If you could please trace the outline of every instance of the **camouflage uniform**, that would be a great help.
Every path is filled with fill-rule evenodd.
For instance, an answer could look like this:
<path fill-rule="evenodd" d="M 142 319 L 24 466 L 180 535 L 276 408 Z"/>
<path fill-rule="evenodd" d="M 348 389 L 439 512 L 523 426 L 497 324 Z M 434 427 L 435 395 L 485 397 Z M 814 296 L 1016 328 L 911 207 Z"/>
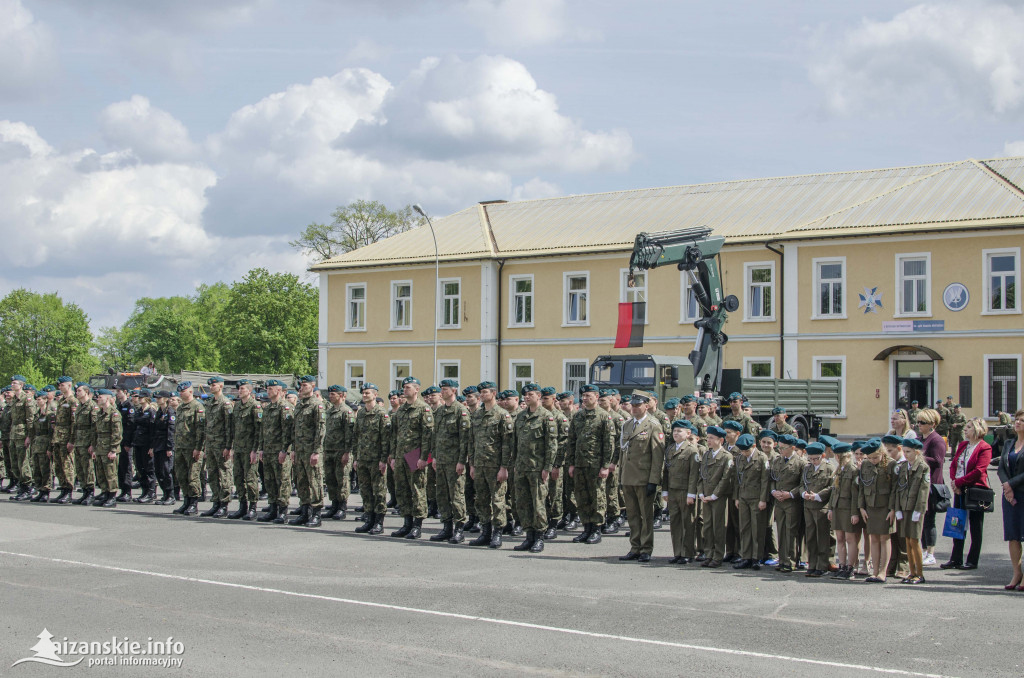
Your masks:
<path fill-rule="evenodd" d="M 780 425 L 773 416 L 768 425 L 768 429 L 775 432 L 778 435 L 796 435 L 796 430 L 789 423 L 785 421 Z"/>
<path fill-rule="evenodd" d="M 31 468 L 33 476 L 33 483 L 37 490 L 45 493 L 49 493 L 52 476 L 52 453 L 51 449 L 52 434 L 55 422 L 55 411 L 48 407 L 45 407 L 34 416 L 31 432 L 31 453 L 32 457 Z"/>
<path fill-rule="evenodd" d="M 232 403 L 222 393 L 207 402 L 206 409 L 204 447 L 204 467 L 208 473 L 212 502 L 226 505 L 230 502 L 232 473 L 227 459 L 223 451 L 231 449 L 232 431 Z"/>
<path fill-rule="evenodd" d="M 75 477 L 75 467 L 73 454 L 68 448 L 68 444 L 72 442 L 72 430 L 78 403 L 74 397 L 61 395 L 55 401 L 56 406 L 53 436 L 51 440 L 53 456 L 53 466 L 56 473 L 59 489 L 63 492 L 71 493 L 74 489 Z"/>
<path fill-rule="evenodd" d="M 558 478 L 550 477 L 548 481 L 546 506 L 550 524 L 563 515 L 563 485 L 566 473 L 562 470 L 566 460 L 568 444 L 568 436 L 570 421 L 561 410 L 556 407 L 551 411 L 556 420 L 557 430 L 557 450 L 553 468 L 559 470 Z"/>
<path fill-rule="evenodd" d="M 12 449 L 10 437 L 12 408 L 3 401 L 3 406 L 0 410 L 0 443 L 3 447 L 3 453 L 4 477 L 9 478 L 12 483 L 15 479 L 12 469 L 13 464 L 11 455 Z"/>
<path fill-rule="evenodd" d="M 615 455 L 616 441 L 619 433 L 614 416 L 606 410 L 596 407 L 591 410 L 581 407 L 572 420 L 567 439 L 566 463 L 574 468 L 573 477 L 577 507 L 583 525 L 598 526 L 604 522 L 608 497 L 613 495 L 605 490 L 606 479 L 599 476 L 600 471 L 609 467 Z M 618 504 L 617 491 L 615 487 L 615 508 Z"/>
<path fill-rule="evenodd" d="M 193 456 L 193 450 L 203 450 L 205 431 L 205 409 L 198 398 L 193 398 L 190 402 L 179 405 L 175 413 L 174 472 L 178 484 L 185 498 L 198 500 L 201 493 L 200 474 L 202 467 L 202 454 L 197 461 Z"/>
<path fill-rule="evenodd" d="M 472 418 L 469 447 L 469 463 L 474 472 L 474 480 L 476 487 L 476 511 L 483 524 L 489 522 L 493 527 L 500 530 L 505 524 L 506 520 L 505 498 L 506 494 L 506 482 L 498 482 L 497 477 L 500 467 L 508 468 L 510 462 L 513 422 L 511 415 L 495 403 L 489 411 L 482 404 Z"/>
<path fill-rule="evenodd" d="M 288 451 L 292 444 L 293 428 L 293 411 L 291 405 L 282 397 L 276 402 L 268 403 L 263 409 L 259 448 L 263 456 L 265 489 L 270 503 L 286 511 L 291 497 L 291 489 L 292 465 L 291 456 L 286 454 L 284 463 L 279 461 L 279 453 Z"/>
<path fill-rule="evenodd" d="M 756 437 L 755 428 L 755 424 L 749 416 L 741 411 L 739 414 L 733 414 L 731 410 L 724 414 L 721 420 L 723 422 L 733 420 L 742 424 L 743 428 L 740 432 L 740 434 L 748 433 Z M 721 423 L 717 424 L 721 427 Z"/>
<path fill-rule="evenodd" d="M 346 506 L 350 491 L 350 473 L 353 459 L 351 453 L 354 446 L 355 436 L 354 426 L 356 415 L 342 399 L 338 405 L 331 405 L 326 412 L 326 431 L 324 439 L 324 471 L 328 495 L 333 505 Z M 347 454 L 347 460 L 342 461 Z"/>
<path fill-rule="evenodd" d="M 425 462 L 429 458 L 434 422 L 432 410 L 423 400 L 417 397 L 414 403 L 403 402 L 392 419 L 394 430 L 390 456 L 394 464 L 396 497 L 400 514 L 406 517 L 421 520 L 426 517 L 427 509 L 426 484 L 426 471 L 411 469 L 406 459 L 405 455 L 418 449 L 418 459 Z"/>
<path fill-rule="evenodd" d="M 512 448 L 512 464 L 515 470 L 515 492 L 520 521 L 524 528 L 543 532 L 547 525 L 547 514 L 545 506 L 546 487 L 541 477 L 542 471 L 550 471 L 555 461 L 558 434 L 556 420 L 550 411 L 538 406 L 534 413 L 525 408 L 517 417 L 514 428 Z"/>
<path fill-rule="evenodd" d="M 240 499 L 251 504 L 257 503 L 259 490 L 258 463 L 252 463 L 251 457 L 258 449 L 262 411 L 262 407 L 251 394 L 247 401 L 237 401 L 231 411 L 231 419 L 233 466 L 233 475 L 234 485 Z"/>
<path fill-rule="evenodd" d="M 360 493 L 363 501 L 363 510 L 374 514 L 382 518 L 386 512 L 386 476 L 380 472 L 379 464 L 387 461 L 390 448 L 391 427 L 391 418 L 386 407 L 377 403 L 369 412 L 364 406 L 360 406 L 356 415 L 354 428 L 356 469 Z"/>
<path fill-rule="evenodd" d="M 467 516 L 465 493 L 465 470 L 460 474 L 456 469 L 458 464 L 467 464 L 470 435 L 470 414 L 467 407 L 456 400 L 451 405 L 443 404 L 434 412 L 434 434 L 432 444 L 432 450 L 436 465 L 436 499 L 442 522 L 464 523 Z"/>
<path fill-rule="evenodd" d="M 619 517 L 624 507 L 619 479 L 620 471 L 617 466 L 614 471 L 610 473 L 607 479 L 601 479 L 604 484 L 605 501 L 599 511 L 608 520 Z M 627 419 L 626 415 L 617 409 L 609 411 L 614 428 L 611 448 L 613 457 L 621 436 L 622 428 Z M 576 496 L 577 507 L 581 507 L 582 501 L 578 492 Z M 600 504 L 594 503 L 595 511 Z M 580 512 L 582 522 L 586 523 L 582 516 L 582 512 Z M 586 409 L 581 407 L 580 411 Z"/>
<path fill-rule="evenodd" d="M 318 510 L 322 508 L 324 487 L 322 463 L 320 457 L 323 451 L 326 421 L 323 403 L 311 396 L 301 399 L 296 407 L 293 421 L 294 431 L 294 456 L 293 463 L 297 468 L 297 488 L 300 504 Z M 311 460 L 312 455 L 319 456 L 315 464 Z"/>
<path fill-rule="evenodd" d="M 24 442 L 31 429 L 37 408 L 34 400 L 27 392 L 23 391 L 14 397 L 10 406 L 11 414 L 10 444 L 11 450 L 11 465 L 8 469 L 14 479 L 23 486 L 27 487 L 31 481 L 31 473 L 29 455 Z"/>
<path fill-rule="evenodd" d="M 99 407 L 95 421 L 95 442 L 93 452 L 93 458 L 97 484 L 105 493 L 115 493 L 119 490 L 118 475 L 118 456 L 121 452 L 122 430 L 122 415 L 115 404 L 110 403 L 105 407 Z M 114 459 L 108 458 L 110 453 L 114 453 Z"/>
<path fill-rule="evenodd" d="M 960 411 L 954 409 L 950 417 L 948 444 L 949 449 L 956 450 L 957 446 L 964 440 L 964 429 L 967 422 L 967 417 Z"/>
<path fill-rule="evenodd" d="M 72 434 L 74 446 L 74 455 L 75 473 L 85 494 L 90 494 L 94 491 L 95 479 L 95 474 L 91 457 L 91 451 L 96 441 L 96 432 L 95 425 L 99 412 L 99 407 L 91 398 L 77 406 L 74 415 Z"/>

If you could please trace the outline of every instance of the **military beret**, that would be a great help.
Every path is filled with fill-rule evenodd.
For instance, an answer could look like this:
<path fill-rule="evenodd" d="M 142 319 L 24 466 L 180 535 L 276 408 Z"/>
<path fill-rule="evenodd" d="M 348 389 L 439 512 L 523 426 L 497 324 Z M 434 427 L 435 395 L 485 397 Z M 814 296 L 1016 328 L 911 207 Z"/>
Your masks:
<path fill-rule="evenodd" d="M 224 383 L 224 378 L 215 375 L 208 378 L 207 383 L 209 385 L 216 383 Z"/>
<path fill-rule="evenodd" d="M 154 392 L 154 397 L 159 398 L 167 398 L 171 397 L 171 392 L 164 390 L 159 390 Z"/>
<path fill-rule="evenodd" d="M 707 399 L 703 398 L 699 398 L 698 397 L 697 402 L 699 406 L 705 406 L 709 405 L 709 401 Z"/>
<path fill-rule="evenodd" d="M 530 382 L 523 385 L 521 389 L 522 394 L 524 395 L 529 392 L 534 392 L 532 391 L 540 392 L 541 388 L 538 383 Z"/>
<path fill-rule="evenodd" d="M 142 397 L 152 397 L 152 392 L 151 390 L 146 388 L 141 388 L 143 389 L 139 389 L 139 395 Z"/>
<path fill-rule="evenodd" d="M 311 383 L 316 384 L 316 377 L 312 375 L 305 375 L 298 378 L 297 383 L 301 384 L 304 383 Z"/>
<path fill-rule="evenodd" d="M 805 451 L 808 444 L 804 439 L 796 438 L 794 443 L 797 448 Z"/>
<path fill-rule="evenodd" d="M 11 390 L 9 386 L 5 386 L 1 388 L 0 389 L 0 393 L 3 393 L 10 392 L 10 389 Z"/>
<path fill-rule="evenodd" d="M 777 441 L 781 444 L 789 446 L 793 446 L 797 443 L 797 438 L 790 434 L 782 434 L 777 436 Z"/>
<path fill-rule="evenodd" d="M 923 449 L 923 443 L 919 439 L 913 438 L 905 438 L 903 444 L 905 447 L 909 447 L 914 449 L 919 450 Z"/>
<path fill-rule="evenodd" d="M 102 388 L 95 391 L 96 395 L 102 395 L 113 396 L 114 394 L 110 389 Z"/>
<path fill-rule="evenodd" d="M 820 455 L 824 454 L 825 450 L 825 445 L 820 442 L 815 442 L 807 445 L 806 448 L 806 452 L 809 456 Z"/>
<path fill-rule="evenodd" d="M 890 434 L 882 436 L 881 441 L 882 443 L 892 445 L 903 445 L 904 439 L 900 436 Z"/>
<path fill-rule="evenodd" d="M 772 408 L 771 413 L 772 415 L 785 414 L 787 410 L 783 407 L 779 406 Z"/>
<path fill-rule="evenodd" d="M 56 380 L 58 384 L 63 383 L 69 383 L 73 382 L 73 379 L 69 376 L 61 376 Z"/>
<path fill-rule="evenodd" d="M 492 381 L 482 381 L 476 386 L 481 391 L 485 389 L 497 390 L 497 384 Z"/>
<path fill-rule="evenodd" d="M 593 384 L 584 384 L 580 386 L 579 391 L 580 395 L 588 392 L 592 392 L 597 393 L 600 395 L 606 395 L 605 391 L 608 389 L 601 389 Z"/>
<path fill-rule="evenodd" d="M 770 438 L 777 441 L 779 437 L 772 429 L 763 428 L 758 435 L 758 440 L 765 438 Z"/>
<path fill-rule="evenodd" d="M 294 389 L 288 389 L 286 394 L 293 395 L 298 395 L 298 392 Z M 203 394 L 203 397 L 206 397 L 206 394 Z"/>
<path fill-rule="evenodd" d="M 686 394 L 680 398 L 680 402 L 684 404 L 697 401 L 697 399 L 694 395 L 690 394 Z"/>
<path fill-rule="evenodd" d="M 755 445 L 755 440 L 753 436 L 749 434 L 743 434 L 738 437 L 734 444 L 742 450 L 746 450 L 751 448 Z"/>
<path fill-rule="evenodd" d="M 852 446 L 850 443 L 838 442 L 832 447 L 833 451 L 837 454 L 846 454 L 852 450 Z"/>
<path fill-rule="evenodd" d="M 377 391 L 379 391 L 378 386 L 372 382 L 364 382 L 360 390 L 360 393 L 365 390 L 370 389 Z M 402 393 L 396 390 L 396 395 L 402 395 Z M 344 388 L 342 392 L 348 392 Z"/>
<path fill-rule="evenodd" d="M 735 420 L 727 420 L 722 423 L 722 428 L 740 432 L 744 429 L 743 424 Z"/>
<path fill-rule="evenodd" d="M 557 390 L 553 387 L 549 386 L 547 387 L 543 387 L 540 391 L 542 396 L 554 396 L 557 394 Z"/>
<path fill-rule="evenodd" d="M 648 402 L 650 398 L 645 392 L 641 391 L 634 391 L 631 396 L 630 401 L 631 404 L 644 404 Z"/>
<path fill-rule="evenodd" d="M 947 399 L 950 400 L 951 400 L 955 397 L 952 395 L 947 395 Z"/>
<path fill-rule="evenodd" d="M 47 385 L 40 391 L 43 393 L 48 393 L 55 392 L 56 388 L 55 387 L 51 385 Z"/>
<path fill-rule="evenodd" d="M 722 438 L 724 438 L 726 434 L 724 429 L 722 427 L 715 425 L 711 425 L 706 428 L 706 435 L 713 435 Z"/>
<path fill-rule="evenodd" d="M 857 451 L 862 449 L 866 441 L 860 440 L 854 440 L 850 445 L 852 451 Z"/>
<path fill-rule="evenodd" d="M 284 387 L 285 385 L 283 382 L 277 379 L 270 379 L 266 381 L 266 387 Z"/>
<path fill-rule="evenodd" d="M 12 376 L 10 381 L 14 382 L 15 381 L 19 381 L 23 383 L 27 381 L 25 377 L 21 375 L 16 374 Z"/>
<path fill-rule="evenodd" d="M 404 378 L 402 382 L 403 386 L 410 384 L 420 385 L 421 384 L 420 380 L 412 376 L 407 376 L 409 377 Z"/>
<path fill-rule="evenodd" d="M 256 392 L 255 396 L 258 401 L 265 402 L 269 400 L 269 397 L 267 393 L 262 391 L 257 393 Z"/>
<path fill-rule="evenodd" d="M 466 401 L 466 397 L 460 394 L 458 394 L 457 396 L 456 394 L 456 399 L 458 402 L 465 403 Z"/>
<path fill-rule="evenodd" d="M 753 408 L 748 400 L 744 399 L 742 403 L 742 408 Z"/>
<path fill-rule="evenodd" d="M 36 387 L 32 384 L 25 384 L 24 389 L 24 390 L 34 392 L 36 391 Z"/>
<path fill-rule="evenodd" d="M 736 392 L 732 392 L 728 397 L 729 402 L 736 400 L 741 400 L 742 402 L 743 396 L 740 392 Z"/>
<path fill-rule="evenodd" d="M 466 396 L 479 393 L 479 388 L 473 385 L 469 385 L 462 390 L 462 394 Z"/>
<path fill-rule="evenodd" d="M 457 379 L 447 378 L 442 380 L 439 384 L 440 387 L 459 388 L 459 383 Z"/>
<path fill-rule="evenodd" d="M 74 386 L 77 388 L 83 386 L 89 386 L 88 382 L 85 382 L 81 381 L 79 382 L 75 382 Z"/>
<path fill-rule="evenodd" d="M 574 394 L 570 391 L 564 391 L 556 395 L 558 400 L 564 400 L 569 399 L 574 401 Z"/>
<path fill-rule="evenodd" d="M 422 394 L 426 396 L 440 393 L 440 389 L 436 386 L 432 385 L 422 390 Z"/>
<path fill-rule="evenodd" d="M 182 392 L 192 387 L 192 381 L 183 381 L 178 384 L 177 389 L 178 392 Z M 271 381 L 276 381 L 275 379 Z"/>
<path fill-rule="evenodd" d="M 919 404 L 919 401 L 917 400 L 912 400 L 911 403 L 912 405 L 917 404 Z"/>
<path fill-rule="evenodd" d="M 397 389 L 396 389 L 389 391 L 389 398 L 393 396 L 401 396 L 403 395 L 401 391 Z M 365 383 L 364 386 L 365 388 Z"/>
<path fill-rule="evenodd" d="M 671 424 L 671 428 L 688 428 L 692 425 L 690 421 L 685 419 L 676 419 Z"/>
<path fill-rule="evenodd" d="M 673 397 L 666 400 L 665 404 L 665 408 L 668 410 L 674 409 L 679 406 L 680 402 L 678 398 Z"/>
<path fill-rule="evenodd" d="M 961 408 L 961 404 L 960 403 L 956 403 L 954 406 L 954 409 L 959 409 Z"/>
<path fill-rule="evenodd" d="M 839 443 L 839 440 L 831 436 L 827 435 L 823 435 L 818 437 L 818 442 L 823 443 L 826 447 L 834 448 L 837 443 Z"/>
<path fill-rule="evenodd" d="M 871 454 L 879 450 L 882 442 L 879 438 L 875 437 L 868 440 L 863 443 L 860 449 L 865 454 Z"/>
<path fill-rule="evenodd" d="M 240 379 L 236 382 L 236 386 L 249 385 L 251 385 L 251 381 L 248 379 L 242 378 L 244 379 Z"/>
<path fill-rule="evenodd" d="M 327 393 L 347 393 L 347 388 L 336 384 L 328 386 Z M 363 388 L 366 388 L 365 383 Z"/>
<path fill-rule="evenodd" d="M 514 398 L 519 396 L 518 392 L 510 389 L 507 389 L 500 392 L 499 398 L 503 399 Z"/>

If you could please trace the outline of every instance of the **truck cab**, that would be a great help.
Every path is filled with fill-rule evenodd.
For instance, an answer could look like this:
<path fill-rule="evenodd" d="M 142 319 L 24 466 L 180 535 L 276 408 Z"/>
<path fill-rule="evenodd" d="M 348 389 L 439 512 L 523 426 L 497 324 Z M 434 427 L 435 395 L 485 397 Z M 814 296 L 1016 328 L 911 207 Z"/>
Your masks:
<path fill-rule="evenodd" d="M 624 397 L 636 390 L 655 392 L 661 404 L 670 397 L 680 397 L 688 393 L 693 393 L 694 378 L 692 365 L 686 357 L 649 354 L 623 354 L 619 355 L 599 355 L 592 363 L 590 369 L 590 382 L 601 388 L 616 388 Z"/>

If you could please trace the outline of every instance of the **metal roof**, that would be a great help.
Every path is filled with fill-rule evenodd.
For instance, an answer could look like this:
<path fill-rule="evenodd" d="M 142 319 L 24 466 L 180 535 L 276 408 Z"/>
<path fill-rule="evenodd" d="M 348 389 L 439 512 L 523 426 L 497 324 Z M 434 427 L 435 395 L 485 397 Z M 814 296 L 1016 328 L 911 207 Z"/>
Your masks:
<path fill-rule="evenodd" d="M 637 233 L 662 231 L 693 226 L 707 226 L 731 243 L 842 235 L 906 232 L 927 225 L 931 228 L 962 228 L 1024 223 L 1024 158 L 1004 158 L 863 171 L 840 172 L 636 190 L 479 205 L 435 221 L 440 255 L 445 261 L 546 255 L 577 252 L 620 251 L 631 247 Z M 315 270 L 433 261 L 433 244 L 428 230 L 422 227 L 314 266 Z"/>

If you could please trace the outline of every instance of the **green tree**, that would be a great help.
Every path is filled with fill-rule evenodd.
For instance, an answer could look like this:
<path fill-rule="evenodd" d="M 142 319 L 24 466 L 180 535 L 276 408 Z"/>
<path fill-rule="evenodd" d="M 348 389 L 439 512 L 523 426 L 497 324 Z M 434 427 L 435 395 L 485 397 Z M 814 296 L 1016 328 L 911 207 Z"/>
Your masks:
<path fill-rule="evenodd" d="M 309 350 L 316 348 L 318 336 L 318 289 L 310 284 L 302 283 L 296 275 L 284 273 L 271 274 L 266 269 L 257 268 L 248 272 L 245 278 L 232 284 L 227 303 L 220 316 L 222 370 L 237 373 L 280 373 L 303 374 L 314 370 L 316 353 Z"/>
<path fill-rule="evenodd" d="M 94 342 L 93 353 L 103 369 L 109 368 L 118 371 L 132 371 L 134 360 L 134 353 L 131 340 L 131 331 L 122 327 L 109 326 L 101 328 Z"/>
<path fill-rule="evenodd" d="M 293 247 L 312 257 L 315 262 L 320 262 L 409 230 L 422 222 L 422 218 L 415 216 L 412 206 L 408 205 L 396 211 L 389 210 L 383 203 L 376 201 L 357 200 L 345 206 L 339 207 L 332 213 L 333 221 L 329 224 L 310 223 L 297 239 L 288 243 Z"/>
<path fill-rule="evenodd" d="M 88 317 L 81 308 L 72 303 L 64 303 L 56 293 L 40 294 L 24 289 L 16 289 L 0 300 L 0 371 L 8 376 L 31 360 L 47 383 L 64 374 L 68 374 L 76 367 L 93 366 L 89 353 L 93 338 L 90 330 Z"/>
<path fill-rule="evenodd" d="M 197 301 L 188 297 L 176 296 L 156 298 L 143 297 L 136 301 L 134 310 L 122 329 L 127 341 L 133 365 L 148 357 L 153 360 L 165 360 L 172 373 L 185 369 L 216 371 L 219 367 L 219 352 L 209 329 L 217 319 L 202 317 Z"/>

